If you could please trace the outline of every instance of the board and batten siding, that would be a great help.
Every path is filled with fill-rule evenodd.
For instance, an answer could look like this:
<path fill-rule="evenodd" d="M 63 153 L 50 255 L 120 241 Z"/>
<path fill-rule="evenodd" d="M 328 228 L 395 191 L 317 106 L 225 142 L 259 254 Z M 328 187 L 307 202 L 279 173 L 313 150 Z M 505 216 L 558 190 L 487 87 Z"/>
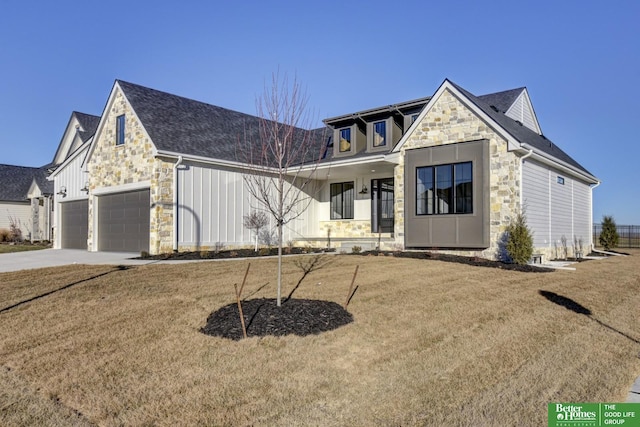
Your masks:
<path fill-rule="evenodd" d="M 523 172 L 523 203 L 528 225 L 533 233 L 534 247 L 539 248 L 554 248 L 561 245 L 561 240 L 563 236 L 567 238 L 567 245 L 571 247 L 575 238 L 582 238 L 585 247 L 591 244 L 590 222 L 591 218 L 591 189 L 589 185 L 556 170 L 528 159 L 524 161 Z M 558 182 L 559 177 L 564 180 L 564 185 Z"/>
<path fill-rule="evenodd" d="M 54 248 L 62 248 L 60 228 L 62 221 L 62 210 L 60 204 L 71 201 L 88 199 L 88 193 L 82 190 L 88 182 L 89 176 L 83 163 L 86 155 L 86 152 L 89 147 L 87 143 L 87 146 L 76 154 L 74 158 L 57 171 L 54 180 L 55 205 L 54 208 Z M 59 193 L 64 186 L 66 189 L 66 196 L 63 198 Z"/>
<path fill-rule="evenodd" d="M 234 170 L 210 167 L 186 162 L 178 167 L 178 228 L 180 248 L 192 248 L 215 247 L 220 244 L 230 247 L 252 245 L 255 241 L 255 234 L 243 226 L 244 216 L 255 210 L 261 210 L 258 202 L 251 197 L 241 173 Z M 284 242 L 297 240 L 317 235 L 317 225 L 315 201 L 298 219 L 284 225 Z M 275 222 L 269 214 L 270 226 L 275 235 Z"/>

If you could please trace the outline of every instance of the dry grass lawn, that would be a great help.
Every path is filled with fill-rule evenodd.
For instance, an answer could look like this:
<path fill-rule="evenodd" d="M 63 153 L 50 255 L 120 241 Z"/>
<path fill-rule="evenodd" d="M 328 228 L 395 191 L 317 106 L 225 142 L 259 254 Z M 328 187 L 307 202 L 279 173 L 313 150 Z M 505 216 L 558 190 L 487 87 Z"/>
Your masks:
<path fill-rule="evenodd" d="M 322 335 L 252 338 L 236 342 L 199 333 L 210 312 L 234 301 L 233 283 L 241 283 L 247 261 L 233 261 L 141 266 L 123 270 L 107 266 L 74 266 L 0 274 L 0 425 L 99 425 L 103 426 L 182 425 L 368 426 L 375 425 L 546 425 L 547 402 L 622 402 L 640 370 L 640 321 L 640 251 L 632 256 L 580 263 L 575 271 L 531 274 L 432 261 L 378 257 L 333 256 L 330 263 L 307 276 L 294 296 L 344 302 L 355 266 L 359 264 L 358 289 L 349 307 L 355 322 Z M 274 297 L 275 259 L 253 260 L 245 295 L 269 283 L 253 297 Z M 554 292 L 591 309 L 593 319 L 544 299 L 539 290 Z M 303 274 L 290 257 L 284 263 L 285 296 Z"/>

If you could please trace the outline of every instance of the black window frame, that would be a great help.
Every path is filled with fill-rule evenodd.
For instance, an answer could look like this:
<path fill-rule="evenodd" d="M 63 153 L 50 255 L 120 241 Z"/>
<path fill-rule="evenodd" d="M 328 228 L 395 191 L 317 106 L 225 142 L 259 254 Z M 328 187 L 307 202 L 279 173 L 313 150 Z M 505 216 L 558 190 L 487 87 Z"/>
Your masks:
<path fill-rule="evenodd" d="M 348 182 L 330 183 L 330 220 L 339 220 L 354 219 L 354 211 L 355 189 L 354 181 L 346 181 Z M 339 206 L 335 205 L 339 202 Z"/>
<path fill-rule="evenodd" d="M 124 145 L 125 141 L 125 124 L 126 126 L 125 114 L 123 114 L 116 117 L 116 140 L 115 142 L 116 146 L 123 145 Z"/>
<path fill-rule="evenodd" d="M 415 212 L 416 216 L 435 215 L 464 215 L 473 214 L 473 180 L 473 161 L 416 167 Z M 424 190 L 420 192 L 420 186 L 425 186 Z"/>

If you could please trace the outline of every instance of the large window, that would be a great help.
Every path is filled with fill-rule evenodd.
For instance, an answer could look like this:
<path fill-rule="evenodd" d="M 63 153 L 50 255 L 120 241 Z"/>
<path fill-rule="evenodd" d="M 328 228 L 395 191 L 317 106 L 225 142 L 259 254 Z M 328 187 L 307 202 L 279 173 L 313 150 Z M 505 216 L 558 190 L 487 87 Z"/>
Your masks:
<path fill-rule="evenodd" d="M 373 147 L 381 147 L 386 145 L 386 121 L 380 121 L 373 123 Z"/>
<path fill-rule="evenodd" d="M 121 115 L 116 118 L 116 145 L 120 145 L 124 144 L 125 140 L 125 115 Z"/>
<path fill-rule="evenodd" d="M 473 185 L 472 162 L 422 167 L 416 168 L 416 215 L 451 214 L 465 214 L 473 212 L 472 183 Z"/>
<path fill-rule="evenodd" d="M 354 199 L 354 182 L 345 182 L 343 183 L 334 183 L 330 185 L 330 202 L 331 218 L 332 220 L 341 219 L 353 219 L 354 217 L 353 213 Z"/>
<path fill-rule="evenodd" d="M 339 131 L 339 152 L 349 152 L 351 149 L 351 128 L 344 128 Z"/>

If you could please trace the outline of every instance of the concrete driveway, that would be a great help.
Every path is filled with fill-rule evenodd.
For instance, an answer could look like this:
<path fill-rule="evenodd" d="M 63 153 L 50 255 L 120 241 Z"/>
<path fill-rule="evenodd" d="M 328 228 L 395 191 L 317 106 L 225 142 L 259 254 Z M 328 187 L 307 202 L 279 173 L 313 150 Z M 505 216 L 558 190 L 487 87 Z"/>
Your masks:
<path fill-rule="evenodd" d="M 59 249 L 46 249 L 42 250 L 30 251 L 0 254 L 0 272 L 8 272 L 21 270 L 77 264 L 96 264 L 119 265 L 141 265 L 153 263 L 157 263 L 159 261 L 143 260 L 135 260 L 130 258 L 138 257 L 140 253 L 97 252 L 89 252 L 85 250 Z"/>

